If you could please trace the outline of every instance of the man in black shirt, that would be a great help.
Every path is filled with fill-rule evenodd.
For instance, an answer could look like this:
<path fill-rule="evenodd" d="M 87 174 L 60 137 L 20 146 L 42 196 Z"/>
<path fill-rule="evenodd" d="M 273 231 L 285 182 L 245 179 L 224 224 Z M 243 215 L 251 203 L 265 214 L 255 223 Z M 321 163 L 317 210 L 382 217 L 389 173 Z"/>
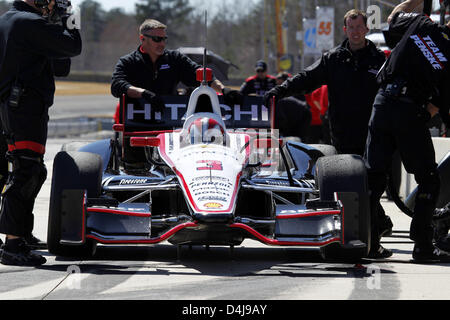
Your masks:
<path fill-rule="evenodd" d="M 332 143 L 340 153 L 363 155 L 367 136 L 367 126 L 371 113 L 373 101 L 379 87 L 376 81 L 376 74 L 385 61 L 385 55 L 369 40 L 364 37 L 369 30 L 367 26 L 367 17 L 364 12 L 357 10 L 351 10 L 344 16 L 344 28 L 347 38 L 344 42 L 335 48 L 323 54 L 321 58 L 308 68 L 266 93 L 265 99 L 275 96 L 277 99 L 295 94 L 307 94 L 324 85 L 328 85 L 329 103 L 329 117 Z"/>
<path fill-rule="evenodd" d="M 59 25 L 48 19 L 54 16 L 55 10 L 59 11 L 59 6 L 55 6 L 55 0 L 22 0 L 13 2 L 13 7 L 0 18 L 0 119 L 8 147 L 7 158 L 12 166 L 12 171 L 9 175 L 7 183 L 2 192 L 2 203 L 0 215 L 0 232 L 7 235 L 1 258 L 1 263 L 12 265 L 39 265 L 45 263 L 45 258 L 31 252 L 26 240 L 33 230 L 33 210 L 35 198 L 46 178 L 47 172 L 43 161 L 47 137 L 48 109 L 53 103 L 55 89 L 54 76 L 66 76 L 70 70 L 70 58 L 81 53 L 81 39 L 77 29 L 68 27 L 65 15 Z"/>
<path fill-rule="evenodd" d="M 399 150 L 405 169 L 414 175 L 418 185 L 418 189 L 410 231 L 410 237 L 415 243 L 413 254 L 413 259 L 417 261 L 436 261 L 447 259 L 444 254 L 435 248 L 432 243 L 433 234 L 432 218 L 440 188 L 440 182 L 432 140 L 426 122 L 439 111 L 447 122 L 450 102 L 450 63 L 450 24 L 442 26 L 432 22 L 425 14 L 410 13 L 422 4 L 424 0 L 408 0 L 397 6 L 391 14 L 389 32 L 392 38 L 400 39 L 378 76 L 381 88 L 375 99 L 369 129 L 365 158 L 368 171 L 372 207 L 377 206 L 386 184 L 386 176 L 395 150 Z"/>
<path fill-rule="evenodd" d="M 166 32 L 167 26 L 155 19 L 148 19 L 141 24 L 139 38 L 141 43 L 137 50 L 120 58 L 116 66 L 112 77 L 111 92 L 114 97 L 120 98 L 124 95 L 132 99 L 144 99 L 150 103 L 154 111 L 163 112 L 165 108 L 161 95 L 177 95 L 177 87 L 180 82 L 189 87 L 195 87 L 199 84 L 196 77 L 196 70 L 202 67 L 178 51 L 166 49 L 167 36 Z M 122 159 L 126 167 L 139 167 L 144 164 L 145 154 L 142 148 L 130 148 L 127 137 L 124 146 L 125 150 Z M 223 93 L 226 105 L 240 104 L 242 100 L 238 91 L 227 88 L 216 78 L 209 84 L 216 92 Z"/>
<path fill-rule="evenodd" d="M 369 30 L 367 26 L 367 14 L 359 10 L 350 10 L 344 17 L 344 28 L 347 38 L 341 45 L 323 54 L 321 58 L 308 68 L 266 93 L 265 98 L 267 105 L 274 96 L 277 101 L 284 97 L 296 94 L 307 94 L 324 85 L 328 85 L 329 105 L 328 113 L 331 138 L 332 143 L 340 154 L 356 154 L 362 157 L 364 153 L 367 138 L 368 126 L 374 98 L 379 88 L 376 78 L 376 74 L 385 61 L 385 54 L 380 50 L 369 40 L 365 38 Z M 381 221 L 372 224 L 372 232 L 373 238 L 369 256 L 373 258 L 384 258 L 393 255 L 391 251 L 382 247 L 379 243 L 379 235 L 389 233 L 393 225 L 380 205 L 378 212 L 379 216 L 376 221 Z"/>
<path fill-rule="evenodd" d="M 259 96 L 263 96 L 266 92 L 270 90 L 276 86 L 276 78 L 272 76 L 267 74 L 267 65 L 264 61 L 260 60 L 255 64 L 255 70 L 256 74 L 246 79 L 242 85 L 240 89 L 240 94 L 246 95 L 255 94 Z"/>
<path fill-rule="evenodd" d="M 111 90 L 113 96 L 119 98 L 124 94 L 131 98 L 143 98 L 147 100 L 159 111 L 163 111 L 163 103 L 160 96 L 165 95 L 175 95 L 177 86 L 180 82 L 189 87 L 195 87 L 199 84 L 196 78 L 196 70 L 202 67 L 186 56 L 175 50 L 167 50 L 165 47 L 168 39 L 166 33 L 167 26 L 158 21 L 153 19 L 147 19 L 140 27 L 140 37 L 141 44 L 137 50 L 127 55 L 120 58 L 116 66 L 112 77 Z M 215 79 L 210 85 L 216 91 L 223 94 L 226 99 L 236 100 L 237 92 L 225 87 L 219 80 Z"/>

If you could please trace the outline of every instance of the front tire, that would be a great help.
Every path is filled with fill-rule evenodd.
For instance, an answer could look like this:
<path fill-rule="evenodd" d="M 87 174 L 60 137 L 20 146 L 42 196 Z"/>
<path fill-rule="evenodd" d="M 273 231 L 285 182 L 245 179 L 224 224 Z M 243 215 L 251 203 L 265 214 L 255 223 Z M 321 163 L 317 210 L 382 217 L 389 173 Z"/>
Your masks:
<path fill-rule="evenodd" d="M 61 219 L 63 202 L 68 200 L 62 197 L 63 190 L 86 190 L 88 197 L 95 198 L 99 196 L 101 192 L 102 166 L 102 161 L 100 156 L 92 153 L 70 151 L 72 152 L 61 151 L 56 155 L 53 166 L 53 170 L 50 201 L 47 241 L 48 245 L 48 249 L 50 253 L 61 256 L 80 257 L 90 256 L 94 253 L 95 245 L 92 241 L 88 240 L 82 245 L 65 245 L 60 243 L 61 237 Z"/>
<path fill-rule="evenodd" d="M 368 187 L 367 174 L 364 163 L 360 156 L 352 155 L 335 155 L 319 158 L 316 164 L 316 182 L 319 189 L 320 199 L 324 201 L 335 201 L 334 196 L 335 192 L 350 192 L 355 193 L 357 197 L 356 202 L 358 207 L 352 212 L 345 212 L 346 203 L 343 201 L 345 215 L 342 223 L 345 234 L 343 234 L 346 243 L 344 245 L 332 244 L 321 248 L 322 256 L 326 259 L 358 260 L 367 256 L 370 248 L 370 211 Z M 362 244 L 359 246 L 349 246 L 352 242 Z M 347 203 L 350 208 L 350 203 Z"/>

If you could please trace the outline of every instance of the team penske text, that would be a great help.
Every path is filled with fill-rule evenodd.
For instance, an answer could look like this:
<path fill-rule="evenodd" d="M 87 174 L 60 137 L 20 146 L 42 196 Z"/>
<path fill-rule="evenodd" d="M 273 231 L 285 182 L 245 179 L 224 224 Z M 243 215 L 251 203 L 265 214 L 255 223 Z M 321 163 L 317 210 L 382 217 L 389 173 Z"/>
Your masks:
<path fill-rule="evenodd" d="M 434 68 L 439 70 L 443 68 L 442 62 L 447 62 L 447 59 L 433 41 L 430 36 L 423 37 L 423 38 L 418 35 L 412 35 L 411 38 L 419 48 L 430 63 Z"/>

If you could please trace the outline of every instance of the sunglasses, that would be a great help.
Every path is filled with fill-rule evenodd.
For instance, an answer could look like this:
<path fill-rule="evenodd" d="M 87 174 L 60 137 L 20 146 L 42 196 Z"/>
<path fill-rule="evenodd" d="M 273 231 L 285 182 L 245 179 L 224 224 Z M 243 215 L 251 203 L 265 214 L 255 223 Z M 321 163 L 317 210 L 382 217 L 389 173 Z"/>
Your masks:
<path fill-rule="evenodd" d="M 162 41 L 167 41 L 168 39 L 168 37 L 153 36 L 144 34 L 142 35 L 148 38 L 157 43 L 160 43 Z"/>

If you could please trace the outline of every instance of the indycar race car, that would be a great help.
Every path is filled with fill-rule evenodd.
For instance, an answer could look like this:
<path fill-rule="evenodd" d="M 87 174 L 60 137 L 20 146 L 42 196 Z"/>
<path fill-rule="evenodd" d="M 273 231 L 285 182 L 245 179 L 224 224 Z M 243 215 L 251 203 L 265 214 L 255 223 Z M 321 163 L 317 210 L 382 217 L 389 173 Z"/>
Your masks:
<path fill-rule="evenodd" d="M 278 136 L 272 127 L 274 108 L 265 108 L 260 97 L 246 97 L 243 105 L 229 106 L 202 80 L 201 70 L 198 74 L 202 84 L 189 96 L 164 97 L 166 108 L 163 114 L 151 111 L 151 105 L 144 101 L 123 98 L 121 102 L 122 123 L 114 126 L 115 138 L 86 144 L 68 143 L 54 158 L 48 229 L 48 251 L 56 255 L 77 257 L 93 254 L 96 244 L 108 245 L 129 244 L 155 244 L 167 241 L 175 245 L 205 245 L 238 246 L 247 238 L 272 246 L 317 247 L 326 259 L 344 258 L 357 259 L 367 256 L 370 244 L 370 220 L 366 170 L 362 159 L 355 155 L 338 155 L 331 145 L 309 145 Z"/>

